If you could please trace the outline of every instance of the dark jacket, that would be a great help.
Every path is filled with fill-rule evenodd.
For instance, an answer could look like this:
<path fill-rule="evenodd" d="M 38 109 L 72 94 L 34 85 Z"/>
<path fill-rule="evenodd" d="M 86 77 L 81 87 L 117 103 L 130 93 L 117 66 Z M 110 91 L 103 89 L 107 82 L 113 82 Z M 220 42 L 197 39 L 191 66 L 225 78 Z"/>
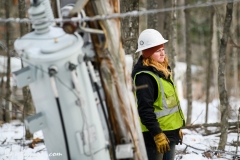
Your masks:
<path fill-rule="evenodd" d="M 153 141 L 153 137 L 161 132 L 163 132 L 161 129 L 156 117 L 154 110 L 153 104 L 157 98 L 158 96 L 158 88 L 156 80 L 150 75 L 145 73 L 144 73 L 137 75 L 135 83 L 136 86 L 146 85 L 147 83 L 148 87 L 146 88 L 137 90 L 136 93 L 137 97 L 138 111 L 142 124 L 146 126 L 149 131 L 150 132 L 143 132 L 144 140 L 148 139 L 152 141 Z M 156 70 L 154 67 L 150 66 L 143 66 L 142 62 L 143 58 L 141 55 L 140 57 L 132 72 L 132 80 L 137 72 L 144 71 L 149 71 L 154 72 L 154 73 L 159 75 L 159 77 L 163 78 L 168 81 L 171 82 L 169 77 L 166 78 L 163 72 Z M 164 131 L 164 132 L 170 141 L 173 141 L 177 143 L 179 142 L 179 129 L 175 130 L 169 131 Z M 170 71 L 170 66 L 169 69 Z"/>

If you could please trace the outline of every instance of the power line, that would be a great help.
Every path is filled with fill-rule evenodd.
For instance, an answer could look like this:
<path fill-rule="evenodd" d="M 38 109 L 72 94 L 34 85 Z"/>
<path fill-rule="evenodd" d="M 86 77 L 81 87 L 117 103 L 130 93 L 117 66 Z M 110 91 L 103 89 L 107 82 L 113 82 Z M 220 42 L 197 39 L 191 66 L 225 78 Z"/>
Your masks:
<path fill-rule="evenodd" d="M 11 22 L 22 23 L 26 23 L 53 22 L 59 23 L 62 22 L 82 22 L 91 21 L 104 20 L 118 18 L 133 17 L 150 14 L 154 14 L 156 13 L 173 11 L 187 9 L 198 8 L 207 7 L 211 6 L 224 4 L 227 3 L 240 2 L 240 0 L 221 0 L 223 1 L 212 2 L 208 2 L 200 4 L 189 5 L 185 6 L 181 6 L 169 8 L 161 9 L 155 9 L 140 11 L 134 11 L 123 13 L 115 13 L 107 15 L 99 15 L 92 17 L 86 17 L 82 18 L 74 17 L 70 19 L 64 19 L 60 18 L 52 19 L 43 19 L 33 20 L 26 18 L 21 19 L 19 18 L 8 18 L 6 19 L 0 18 L 0 22 L 5 22 L 3 23 Z"/>

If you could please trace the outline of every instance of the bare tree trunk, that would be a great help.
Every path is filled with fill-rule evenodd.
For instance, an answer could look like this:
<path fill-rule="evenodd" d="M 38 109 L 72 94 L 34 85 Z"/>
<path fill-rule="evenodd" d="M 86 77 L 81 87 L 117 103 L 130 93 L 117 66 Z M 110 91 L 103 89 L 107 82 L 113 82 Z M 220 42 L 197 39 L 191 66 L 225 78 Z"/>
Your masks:
<path fill-rule="evenodd" d="M 185 19 L 186 25 L 185 29 L 186 41 L 186 47 L 185 45 L 186 51 L 186 60 L 187 66 L 186 77 L 187 97 L 187 119 L 186 124 L 191 124 L 192 116 L 192 82 L 191 65 L 192 65 L 191 60 L 192 56 L 191 49 L 191 34 L 190 21 L 191 17 L 190 14 L 190 10 L 188 9 L 186 9 L 184 10 L 185 14 Z M 185 5 L 188 6 L 186 5 L 190 4 L 190 0 L 185 0 Z"/>
<path fill-rule="evenodd" d="M 165 39 L 169 39 L 171 32 L 170 22 L 171 20 L 171 12 L 164 12 L 164 20 L 161 21 L 164 23 L 164 29 L 163 36 Z M 171 6 L 171 1 L 169 0 L 164 0 L 164 8 L 170 8 Z M 166 46 L 168 46 L 168 43 L 166 43 Z M 167 48 L 168 50 L 168 47 Z"/>
<path fill-rule="evenodd" d="M 11 94 L 10 83 L 10 79 L 11 67 L 10 69 L 11 63 L 11 58 L 10 54 L 11 40 L 10 41 L 11 37 L 10 38 L 12 29 L 12 27 L 9 21 L 5 24 L 6 32 L 6 39 L 7 55 L 7 71 L 6 75 L 7 79 L 6 84 L 6 93 L 5 100 L 6 98 L 5 109 L 5 118 L 6 122 L 10 122 L 10 111 L 9 113 L 10 107 L 10 101 L 9 101 Z M 10 17 L 10 12 L 11 1 L 7 0 L 4 1 L 5 5 L 5 17 L 8 18 Z"/>
<path fill-rule="evenodd" d="M 154 14 L 148 14 L 147 25 L 148 28 L 159 30 L 158 27 L 158 22 L 159 24 L 158 19 L 158 14 L 156 13 Z M 158 5 L 157 0 L 147 0 L 147 8 L 148 10 L 153 9 L 157 9 L 158 7 Z"/>
<path fill-rule="evenodd" d="M 136 62 L 136 61 L 138 58 L 137 54 L 135 52 L 137 49 L 138 38 L 139 32 L 139 26 L 137 25 L 135 25 L 139 23 L 139 18 L 137 17 L 126 17 L 121 19 L 121 32 L 123 47 L 125 51 L 126 54 L 130 54 L 132 55 L 134 60 L 134 65 Z M 139 10 L 139 5 L 138 0 L 121 0 L 120 3 L 120 9 L 121 13 L 123 13 L 135 10 Z"/>
<path fill-rule="evenodd" d="M 3 101 L 2 95 L 4 94 L 4 88 L 3 84 L 4 84 L 3 80 L 3 76 L 1 74 L 0 76 L 0 122 L 3 121 L 5 117 L 4 116 Z"/>
<path fill-rule="evenodd" d="M 5 102 L 3 102 L 4 88 L 5 90 L 4 86 L 4 82 L 3 78 L 4 80 L 4 76 L 1 72 L 0 74 L 0 122 L 1 122 L 5 121 L 4 108 L 3 103 Z M 0 53 L 4 51 L 3 50 L 1 46 L 0 49 Z M 0 2 L 0 7 L 2 10 L 1 6 L 2 8 L 2 4 Z"/>
<path fill-rule="evenodd" d="M 4 117 L 3 116 L 4 112 L 3 105 L 3 99 L 2 97 L 4 88 L 3 87 L 3 80 L 4 74 L 3 76 L 1 72 L 0 75 L 0 121 L 3 121 Z M 3 12 L 2 14 L 3 7 L 4 9 L 4 4 L 2 3 L 0 3 L 0 17 L 4 17 Z M 4 52 L 3 47 L 0 47 L 0 55 L 3 55 Z M 0 23 L 0 27 L 2 28 L 4 24 Z M 3 33 L 0 33 L 0 37 L 2 37 Z M 1 44 L 1 40 L 0 42 Z"/>
<path fill-rule="evenodd" d="M 218 36 L 217 31 L 218 33 L 217 27 L 217 23 L 216 25 L 217 21 L 216 23 L 217 18 L 216 14 L 214 14 L 213 21 L 213 34 L 212 49 L 212 53 L 213 69 L 213 79 L 214 95 L 213 93 L 214 98 L 218 99 L 219 95 L 218 94 L 218 52 L 219 54 L 218 49 L 218 38 L 217 38 Z M 218 106 L 218 111 L 217 115 L 218 113 L 217 118 L 220 122 L 220 106 Z"/>
<path fill-rule="evenodd" d="M 23 86 L 22 90 L 24 102 L 23 107 L 23 115 L 22 120 L 23 122 L 25 118 L 33 113 L 33 105 L 32 100 L 30 95 L 30 91 L 28 86 L 24 87 Z M 19 17 L 22 18 L 26 18 L 26 5 L 25 0 L 19 0 Z M 28 28 L 28 24 L 26 23 L 21 23 L 20 26 L 20 36 L 22 36 L 29 32 Z M 34 137 L 33 136 L 26 128 L 25 137 L 26 139 L 30 139 Z M 23 66 L 23 62 L 21 62 L 22 64 L 22 68 Z"/>
<path fill-rule="evenodd" d="M 207 66 L 206 71 L 207 71 L 206 88 L 206 108 L 205 119 L 205 123 L 208 123 L 208 114 L 209 106 L 210 96 L 210 92 L 209 94 L 210 90 L 212 77 L 212 70 L 213 72 L 212 65 L 212 51 L 211 47 L 212 49 L 213 39 L 213 26 L 214 28 L 213 24 L 214 12 L 214 8 L 212 7 L 208 8 L 210 9 L 210 16 L 209 21 L 210 33 L 209 38 L 206 44 L 207 48 L 206 46 L 206 53 L 208 54 L 207 59 Z"/>
<path fill-rule="evenodd" d="M 178 58 L 184 60 L 184 57 L 186 60 L 186 38 L 187 40 L 186 36 L 188 35 L 185 34 L 186 24 L 185 18 L 185 14 L 184 10 L 179 10 L 181 11 L 178 11 L 179 16 L 178 18 L 179 22 L 177 23 L 181 24 L 180 34 L 178 38 L 179 39 L 182 41 L 178 42 L 178 48 L 179 52 L 178 54 Z M 178 0 L 178 4 L 179 6 L 183 6 L 185 4 L 185 0 Z"/>
<path fill-rule="evenodd" d="M 24 0 L 18 0 L 19 14 L 19 18 L 26 18 L 26 1 Z M 22 36 L 29 32 L 29 25 L 26 23 L 20 23 L 20 36 Z"/>
<path fill-rule="evenodd" d="M 165 47 L 166 49 L 167 56 L 169 60 L 169 64 L 172 70 L 172 77 L 174 80 L 174 75 L 175 61 L 176 51 L 175 53 L 176 43 L 176 34 L 177 36 L 176 29 L 176 11 L 171 11 L 173 12 L 164 12 L 164 38 L 169 40 Z M 176 5 L 176 0 L 164 0 L 164 7 L 167 8 L 175 7 Z"/>
<path fill-rule="evenodd" d="M 234 76 L 233 74 L 234 83 L 233 81 L 234 87 L 234 91 L 233 93 L 236 98 L 240 97 L 239 96 L 239 88 L 238 71 L 238 57 L 239 49 L 237 48 L 233 48 L 233 72 Z M 240 35 L 240 28 L 239 30 L 240 24 L 239 25 L 240 21 L 240 10 L 239 12 L 240 7 L 240 3 L 236 3 L 238 4 L 234 5 L 235 16 L 233 16 L 233 28 L 232 33 L 236 33 L 232 35 L 234 35 L 234 40 L 240 44 L 240 37 L 239 39 Z"/>
<path fill-rule="evenodd" d="M 170 28 L 171 32 L 169 33 L 171 33 L 169 37 L 169 55 L 170 65 L 172 69 L 172 77 L 174 80 L 174 72 L 176 57 L 177 54 L 176 53 L 177 36 L 177 25 L 176 27 L 177 22 L 175 21 L 177 21 L 177 17 L 176 10 L 175 10 L 171 12 L 171 22 L 170 26 L 171 26 Z M 177 4 L 177 0 L 172 0 L 172 7 L 175 8 Z"/>
<path fill-rule="evenodd" d="M 231 95 L 232 91 L 231 93 L 232 89 L 232 77 L 230 68 L 232 65 L 232 60 L 231 62 L 233 53 L 233 47 L 230 45 L 229 44 L 231 43 L 227 44 L 226 49 L 226 54 L 225 52 L 226 57 L 226 60 L 225 65 L 226 63 L 225 72 L 226 70 L 225 75 L 225 85 L 227 86 L 225 86 L 229 96 L 230 98 L 232 94 Z M 230 30 L 229 33 L 230 34 L 231 34 Z"/>
<path fill-rule="evenodd" d="M 238 76 L 238 52 L 237 48 L 233 48 L 233 54 L 232 58 L 233 64 L 233 75 L 234 73 L 233 77 L 234 76 L 233 80 L 234 78 L 233 82 L 234 86 L 233 88 L 234 92 L 233 91 L 234 97 L 238 98 L 239 96 L 239 92 L 238 81 L 239 83 Z"/>
<path fill-rule="evenodd" d="M 143 15 L 139 16 L 139 25 L 137 26 L 138 28 L 138 33 L 140 33 L 144 30 L 148 28 L 147 24 L 148 16 L 146 13 L 145 15 Z M 147 0 L 138 0 L 139 4 L 139 10 L 142 11 L 146 10 L 147 8 Z M 138 59 L 141 54 L 141 52 L 133 54 L 133 65 L 135 65 L 136 64 Z"/>
<path fill-rule="evenodd" d="M 226 7 L 226 14 L 224 23 L 223 34 L 220 43 L 219 61 L 218 76 L 218 85 L 220 101 L 221 117 L 221 121 L 223 125 L 221 128 L 221 132 L 220 139 L 218 147 L 218 149 L 223 150 L 225 149 L 226 141 L 227 143 L 228 117 L 228 112 L 229 104 L 228 97 L 225 84 L 225 75 L 226 55 L 226 48 L 228 41 L 230 27 L 232 19 L 233 3 L 228 3 Z"/>
<path fill-rule="evenodd" d="M 92 40 L 97 53 L 100 74 L 103 84 L 104 89 L 106 96 L 106 103 L 108 108 L 110 112 L 109 116 L 112 124 L 118 124 L 113 126 L 113 130 L 114 132 L 116 145 L 124 143 L 133 143 L 134 149 L 135 147 L 134 158 L 136 160 L 143 160 L 147 159 L 145 147 L 140 127 L 140 123 L 138 119 L 137 113 L 137 109 L 132 91 L 128 89 L 132 87 L 130 82 L 131 77 L 126 77 L 125 63 L 125 55 L 122 47 L 122 43 L 120 37 L 120 23 L 119 19 L 108 19 L 110 20 L 97 21 L 100 23 L 92 22 L 89 23 L 91 27 L 96 28 L 102 28 L 105 34 L 105 42 L 97 36 L 92 34 Z M 118 10 L 119 6 L 118 1 L 112 0 L 108 1 L 102 0 L 94 1 L 96 0 L 90 0 L 86 7 L 86 12 L 88 16 L 112 14 L 113 13 L 117 13 L 121 12 Z"/>
<path fill-rule="evenodd" d="M 158 20 L 158 30 L 162 32 L 163 32 L 162 34 L 164 34 L 164 24 L 163 22 L 164 16 L 164 12 L 160 12 L 159 14 L 158 12 L 158 17 L 157 22 Z M 158 9 L 164 9 L 164 0 L 157 0 Z M 146 1 L 148 0 L 144 0 Z"/>

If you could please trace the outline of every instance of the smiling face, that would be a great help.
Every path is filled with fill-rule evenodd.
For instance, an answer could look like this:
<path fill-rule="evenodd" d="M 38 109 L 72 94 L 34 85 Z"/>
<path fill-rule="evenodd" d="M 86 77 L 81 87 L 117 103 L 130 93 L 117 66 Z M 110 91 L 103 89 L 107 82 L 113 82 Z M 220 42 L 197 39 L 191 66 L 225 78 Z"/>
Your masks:
<path fill-rule="evenodd" d="M 165 54 L 164 46 L 162 45 L 159 49 L 152 54 L 151 57 L 152 58 L 158 62 L 160 63 L 164 62 Z"/>

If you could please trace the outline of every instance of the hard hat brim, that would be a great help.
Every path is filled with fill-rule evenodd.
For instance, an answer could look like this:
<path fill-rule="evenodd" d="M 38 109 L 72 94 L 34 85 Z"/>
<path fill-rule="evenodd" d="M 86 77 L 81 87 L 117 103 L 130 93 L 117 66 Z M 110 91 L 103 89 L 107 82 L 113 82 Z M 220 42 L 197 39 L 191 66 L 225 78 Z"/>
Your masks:
<path fill-rule="evenodd" d="M 165 43 L 169 41 L 168 40 L 164 40 L 163 43 L 159 44 L 152 44 L 154 45 L 147 46 L 137 49 L 135 53 L 139 52 L 140 51 L 154 47 Z"/>

